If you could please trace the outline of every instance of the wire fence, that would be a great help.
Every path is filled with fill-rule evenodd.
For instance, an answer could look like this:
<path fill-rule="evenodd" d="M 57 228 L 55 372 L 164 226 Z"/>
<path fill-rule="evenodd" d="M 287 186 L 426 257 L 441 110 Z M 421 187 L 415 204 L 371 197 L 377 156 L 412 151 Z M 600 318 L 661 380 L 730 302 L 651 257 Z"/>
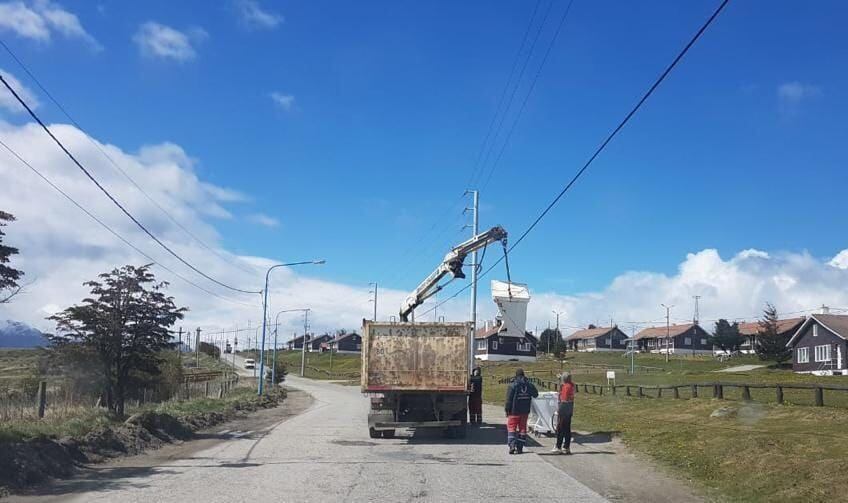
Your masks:
<path fill-rule="evenodd" d="M 0 390 L 0 422 L 35 420 L 42 418 L 59 419 L 78 416 L 81 412 L 105 405 L 101 394 L 78 390 L 67 382 L 42 380 L 37 382 L 36 386 L 10 387 Z M 183 401 L 201 398 L 222 398 L 234 390 L 239 384 L 239 376 L 233 373 L 210 372 L 201 377 L 196 374 L 185 376 L 178 385 L 135 389 L 124 402 L 128 408 L 171 401 Z"/>

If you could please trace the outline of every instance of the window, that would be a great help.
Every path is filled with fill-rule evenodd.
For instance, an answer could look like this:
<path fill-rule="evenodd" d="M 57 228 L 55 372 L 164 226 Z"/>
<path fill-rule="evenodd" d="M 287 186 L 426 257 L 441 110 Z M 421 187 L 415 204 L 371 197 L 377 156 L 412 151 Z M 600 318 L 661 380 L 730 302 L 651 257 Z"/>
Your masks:
<path fill-rule="evenodd" d="M 487 341 L 485 340 L 479 340 L 477 343 L 477 349 L 482 351 L 487 349 Z"/>
<path fill-rule="evenodd" d="M 684 345 L 689 346 L 693 343 L 692 342 L 691 337 L 687 337 L 685 338 L 684 339 Z"/>
<path fill-rule="evenodd" d="M 361 345 L 362 347 L 361 343 L 357 344 L 356 345 L 356 350 L 361 350 Z"/>
<path fill-rule="evenodd" d="M 613 338 L 609 337 L 605 339 L 605 343 L 607 346 L 611 346 L 612 344 L 612 339 Z"/>
<path fill-rule="evenodd" d="M 703 338 L 700 339 L 700 344 L 703 346 L 707 345 L 707 339 Z"/>
<path fill-rule="evenodd" d="M 801 348 L 796 348 L 796 363 L 809 363 L 809 348 L 805 347 Z"/>
<path fill-rule="evenodd" d="M 530 351 L 531 347 L 530 343 L 525 341 L 526 342 L 518 342 L 517 345 L 517 350 L 520 351 Z"/>
<path fill-rule="evenodd" d="M 498 348 L 498 340 L 493 340 L 492 343 L 492 348 L 493 350 L 497 350 Z"/>
<path fill-rule="evenodd" d="M 812 327 L 812 333 L 813 337 L 817 337 L 818 335 L 818 325 L 814 324 Z"/>
<path fill-rule="evenodd" d="M 830 360 L 830 352 L 831 348 L 830 345 L 820 345 L 815 347 L 815 362 L 825 362 Z"/>

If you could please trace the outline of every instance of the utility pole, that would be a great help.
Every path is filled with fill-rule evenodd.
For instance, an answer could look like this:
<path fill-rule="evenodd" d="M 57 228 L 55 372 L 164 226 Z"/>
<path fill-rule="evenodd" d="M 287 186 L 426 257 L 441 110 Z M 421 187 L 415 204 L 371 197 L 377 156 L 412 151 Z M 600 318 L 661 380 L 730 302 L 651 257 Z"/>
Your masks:
<path fill-rule="evenodd" d="M 374 289 L 368 293 L 373 293 L 373 299 L 370 301 L 373 302 L 373 316 L 372 321 L 376 322 L 377 318 L 377 302 L 378 290 L 378 286 L 377 282 L 373 282 L 368 285 L 373 285 Z"/>
<path fill-rule="evenodd" d="M 478 253 L 475 249 L 472 253 L 471 303 L 470 312 L 471 323 L 472 327 L 468 342 L 469 354 L 469 360 L 468 369 L 470 373 L 473 366 L 474 358 L 474 340 L 476 332 L 477 310 L 478 274 Z M 476 236 L 479 232 L 479 192 L 476 190 L 466 190 L 465 195 L 472 195 L 472 208 L 466 207 L 464 211 L 472 211 L 472 236 Z"/>
<path fill-rule="evenodd" d="M 552 311 L 556 316 L 556 337 L 560 337 L 560 314 L 564 311 L 560 311 L 552 310 Z M 548 337 L 547 345 L 548 347 L 548 351 L 546 352 L 550 353 L 550 337 Z"/>
<path fill-rule="evenodd" d="M 630 358 L 630 375 L 635 375 L 635 356 L 636 342 L 635 338 L 636 330 L 636 325 L 632 325 L 631 331 Z"/>
<path fill-rule="evenodd" d="M 699 295 L 694 295 L 693 298 L 695 302 L 693 321 L 694 324 L 697 325 L 699 324 L 699 299 L 702 297 Z"/>
<path fill-rule="evenodd" d="M 179 367 L 182 368 L 182 338 L 183 328 L 181 327 L 179 328 L 178 337 L 178 355 Z"/>
<path fill-rule="evenodd" d="M 300 376 L 304 378 L 305 372 L 306 352 L 306 348 L 308 332 L 308 317 L 309 309 L 304 310 L 304 336 L 302 344 L 302 352 L 301 369 Z"/>
<path fill-rule="evenodd" d="M 666 309 L 667 332 L 666 339 L 666 348 L 665 359 L 667 363 L 669 361 L 669 357 L 670 327 L 670 309 L 674 307 L 673 305 L 667 307 L 664 303 L 660 305 Z"/>
<path fill-rule="evenodd" d="M 195 356 L 195 368 L 199 368 L 199 347 L 201 336 L 201 330 L 198 326 L 196 329 L 196 333 Z"/>

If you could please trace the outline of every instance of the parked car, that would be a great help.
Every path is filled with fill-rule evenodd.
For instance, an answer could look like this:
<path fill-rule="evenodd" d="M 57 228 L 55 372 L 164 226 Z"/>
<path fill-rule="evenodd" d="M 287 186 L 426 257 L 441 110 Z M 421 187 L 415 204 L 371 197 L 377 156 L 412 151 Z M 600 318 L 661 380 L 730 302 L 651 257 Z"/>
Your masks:
<path fill-rule="evenodd" d="M 255 360 L 251 358 L 248 358 L 244 360 L 244 368 L 247 369 L 254 369 L 255 367 Z"/>

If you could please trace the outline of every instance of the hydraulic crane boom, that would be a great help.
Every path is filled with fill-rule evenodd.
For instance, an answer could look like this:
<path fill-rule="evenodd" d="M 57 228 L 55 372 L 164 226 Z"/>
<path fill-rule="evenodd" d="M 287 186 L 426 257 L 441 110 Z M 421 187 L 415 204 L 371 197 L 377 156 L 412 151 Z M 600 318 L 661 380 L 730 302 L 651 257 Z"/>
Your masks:
<path fill-rule="evenodd" d="M 413 311 L 427 299 L 435 294 L 444 287 L 438 283 L 449 273 L 455 278 L 465 278 L 462 268 L 465 259 L 468 254 L 483 248 L 497 241 L 501 241 L 506 245 L 507 235 L 506 230 L 499 226 L 495 226 L 487 231 L 483 232 L 456 246 L 445 256 L 443 261 L 403 302 L 399 313 L 401 321 L 406 322 Z"/>

